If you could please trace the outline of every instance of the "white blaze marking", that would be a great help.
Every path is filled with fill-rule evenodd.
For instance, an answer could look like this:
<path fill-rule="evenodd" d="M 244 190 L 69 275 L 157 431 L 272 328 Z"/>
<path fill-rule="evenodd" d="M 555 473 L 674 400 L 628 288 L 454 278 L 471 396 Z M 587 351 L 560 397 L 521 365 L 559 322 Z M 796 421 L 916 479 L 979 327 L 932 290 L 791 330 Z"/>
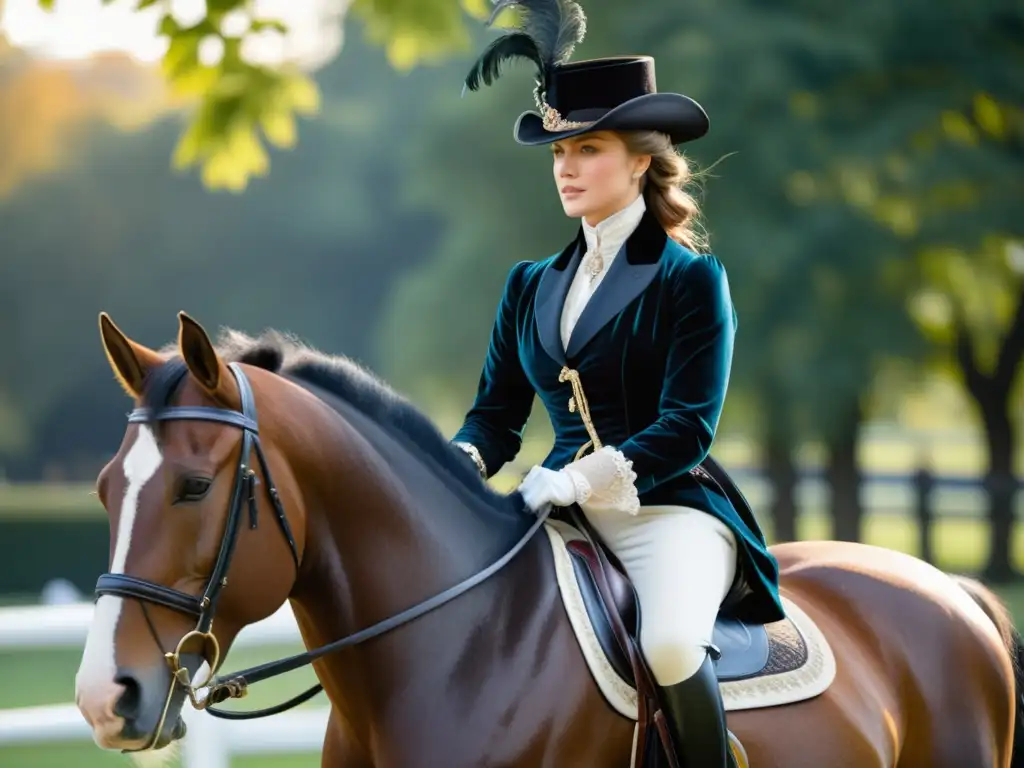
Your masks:
<path fill-rule="evenodd" d="M 87 707 L 112 707 L 114 702 L 107 700 L 114 693 L 116 669 L 115 650 L 115 634 L 123 602 L 121 597 L 104 595 L 98 598 L 76 679 L 77 698 Z M 162 462 L 162 456 L 152 431 L 147 425 L 140 425 L 136 439 L 123 461 L 123 469 L 127 484 L 118 520 L 115 549 L 110 573 L 123 573 L 130 548 L 140 493 L 146 484 L 155 474 Z M 93 718 L 105 716 L 108 712 L 94 712 Z"/>

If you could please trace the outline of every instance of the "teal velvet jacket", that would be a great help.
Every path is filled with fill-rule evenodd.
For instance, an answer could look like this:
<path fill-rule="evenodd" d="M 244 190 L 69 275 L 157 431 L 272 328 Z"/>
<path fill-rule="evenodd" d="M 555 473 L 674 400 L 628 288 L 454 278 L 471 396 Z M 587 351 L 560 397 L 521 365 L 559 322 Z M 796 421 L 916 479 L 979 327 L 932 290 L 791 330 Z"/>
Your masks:
<path fill-rule="evenodd" d="M 567 293 L 586 248 L 582 226 L 575 241 L 558 254 L 539 262 L 522 261 L 511 268 L 499 306 L 474 403 L 453 440 L 475 445 L 491 476 L 517 455 L 536 392 L 545 405 L 556 439 L 542 466 L 560 470 L 590 438 L 579 414 L 568 411 L 572 384 L 558 381 L 563 365 L 577 370 L 596 431 L 603 444 L 618 448 L 632 463 L 641 505 L 680 505 L 703 510 L 722 520 L 737 536 L 742 590 L 731 598 L 729 614 L 747 622 L 765 623 L 784 618 L 778 592 L 778 566 L 749 510 L 737 510 L 717 486 L 690 473 L 709 453 L 726 396 L 737 321 L 723 264 L 713 256 L 695 254 L 669 238 L 649 209 L 620 251 L 580 317 L 564 350 L 560 336 L 560 316 Z"/>

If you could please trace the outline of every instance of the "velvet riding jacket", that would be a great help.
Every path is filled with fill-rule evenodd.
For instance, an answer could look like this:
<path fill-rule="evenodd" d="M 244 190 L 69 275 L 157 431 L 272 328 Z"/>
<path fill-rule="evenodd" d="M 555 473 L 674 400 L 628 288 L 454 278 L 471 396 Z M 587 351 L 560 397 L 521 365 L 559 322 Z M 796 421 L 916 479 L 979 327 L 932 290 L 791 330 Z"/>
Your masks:
<path fill-rule="evenodd" d="M 641 505 L 679 505 L 704 511 L 722 520 L 735 533 L 744 588 L 728 613 L 746 622 L 765 623 L 784 618 L 778 592 L 778 567 L 751 512 L 737 509 L 716 485 L 690 472 L 706 458 L 712 445 L 728 387 L 737 321 L 724 268 L 716 256 L 696 254 L 669 238 L 649 209 L 624 244 L 577 321 L 565 348 L 560 337 L 560 319 L 565 298 L 586 248 L 583 231 L 560 253 L 538 262 L 520 261 L 510 271 L 499 306 L 474 403 L 454 440 L 474 445 L 490 477 L 517 455 L 536 393 L 544 404 L 554 429 L 555 443 L 542 465 L 555 471 L 574 461 L 577 452 L 590 438 L 579 412 L 569 412 L 572 384 L 559 378 L 564 366 L 577 371 L 596 432 L 603 444 L 619 449 L 632 464 Z"/>

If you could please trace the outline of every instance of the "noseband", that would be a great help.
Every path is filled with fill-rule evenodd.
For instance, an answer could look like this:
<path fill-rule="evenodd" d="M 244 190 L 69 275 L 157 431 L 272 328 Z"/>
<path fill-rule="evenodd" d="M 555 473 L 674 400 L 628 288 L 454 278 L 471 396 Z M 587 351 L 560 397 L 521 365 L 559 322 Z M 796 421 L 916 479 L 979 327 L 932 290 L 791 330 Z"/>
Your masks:
<path fill-rule="evenodd" d="M 450 588 L 385 620 L 316 649 L 240 671 L 225 678 L 212 679 L 220 662 L 220 646 L 212 630 L 217 601 L 228 582 L 227 577 L 244 509 L 249 509 L 249 529 L 257 528 L 258 516 L 256 489 L 258 481 L 251 464 L 251 454 L 255 451 L 277 522 L 288 544 L 298 575 L 299 559 L 296 544 L 259 440 L 255 400 L 250 383 L 239 365 L 231 362 L 229 367 L 237 383 L 241 401 L 241 412 L 204 406 L 170 406 L 154 411 L 148 408 L 137 408 L 129 414 L 128 423 L 147 423 L 172 420 L 199 420 L 225 424 L 242 429 L 242 446 L 225 529 L 217 559 L 201 596 L 196 596 L 143 579 L 125 574 L 105 573 L 96 581 L 95 596 L 112 595 L 158 605 L 197 618 L 196 627 L 181 638 L 174 651 L 163 653 L 173 675 L 160 721 L 153 735 L 154 744 L 159 737 L 177 685 L 185 689 L 193 706 L 223 719 L 251 719 L 276 714 L 305 702 L 323 689 L 319 684 L 279 705 L 251 712 L 237 712 L 211 707 L 228 699 L 245 697 L 249 685 L 302 667 L 341 648 L 355 645 L 388 632 L 450 601 L 487 579 L 511 561 L 541 527 L 550 513 L 550 506 L 540 512 L 525 534 L 509 551 L 489 566 Z M 187 668 L 181 666 L 180 657 L 187 642 L 194 639 L 202 641 L 210 675 L 202 685 L 192 685 Z M 183 364 L 170 383 L 170 393 L 188 372 Z"/>

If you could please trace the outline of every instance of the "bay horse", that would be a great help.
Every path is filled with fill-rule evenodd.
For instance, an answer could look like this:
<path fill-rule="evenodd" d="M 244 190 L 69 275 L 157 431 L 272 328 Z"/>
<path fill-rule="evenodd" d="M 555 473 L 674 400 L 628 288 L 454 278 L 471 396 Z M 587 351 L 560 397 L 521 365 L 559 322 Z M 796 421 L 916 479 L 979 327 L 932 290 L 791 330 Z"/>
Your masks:
<path fill-rule="evenodd" d="M 110 518 L 109 572 L 99 579 L 94 616 L 76 678 L 76 701 L 99 746 L 135 754 L 162 750 L 185 735 L 180 713 L 186 701 L 204 709 L 277 672 L 310 661 L 331 705 L 321 765 L 350 768 L 586 766 L 616 768 L 642 764 L 626 671 L 618 673 L 581 566 L 587 549 L 564 524 L 523 513 L 520 496 L 498 494 L 419 411 L 365 369 L 344 358 L 328 357 L 274 331 L 257 338 L 226 330 L 216 345 L 198 322 L 180 312 L 178 339 L 159 351 L 133 341 L 101 313 L 101 342 L 117 380 L 135 402 L 122 444 L 97 479 L 97 493 Z M 721 623 L 723 646 L 720 679 L 729 707 L 728 721 L 754 768 L 966 768 L 1020 766 L 1020 638 L 999 598 L 975 580 L 950 576 L 907 554 L 855 543 L 811 541 L 774 545 L 790 624 L 777 629 Z M 308 654 L 205 683 L 218 670 L 239 631 L 276 610 L 290 600 Z"/>

